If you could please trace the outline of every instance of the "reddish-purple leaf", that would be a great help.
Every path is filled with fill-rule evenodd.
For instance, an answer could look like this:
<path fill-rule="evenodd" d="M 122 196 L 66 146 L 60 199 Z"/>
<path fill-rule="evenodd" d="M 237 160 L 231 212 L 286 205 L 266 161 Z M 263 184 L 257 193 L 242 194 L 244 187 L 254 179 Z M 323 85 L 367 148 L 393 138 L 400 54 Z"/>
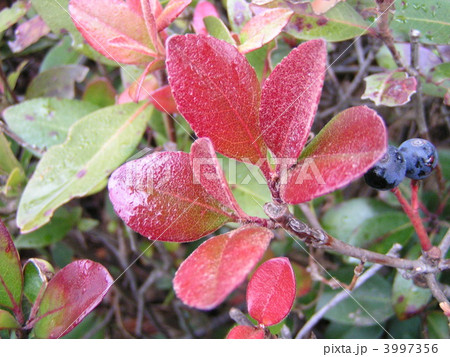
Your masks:
<path fill-rule="evenodd" d="M 190 153 L 191 164 L 195 180 L 202 185 L 205 190 L 222 204 L 232 210 L 236 212 L 236 214 L 242 218 L 248 217 L 247 216 L 238 205 L 229 187 L 222 169 L 218 160 L 211 141 L 207 138 L 200 138 L 193 143 L 191 147 L 191 155 Z"/>
<path fill-rule="evenodd" d="M 260 120 L 264 141 L 275 156 L 280 159 L 286 158 L 297 159 L 307 140 L 319 102 L 325 74 L 326 58 L 326 43 L 322 40 L 311 40 L 300 45 L 295 49 L 276 66 L 274 70 L 264 84 L 262 91 L 260 115 Z"/>
<path fill-rule="evenodd" d="M 278 8 L 270 9 L 262 13 L 257 15 L 248 21 L 242 29 L 240 33 L 241 44 L 238 50 L 242 53 L 247 53 L 262 47 L 267 43 L 273 40 L 281 31 L 288 22 L 293 13 L 291 9 Z"/>
<path fill-rule="evenodd" d="M 271 231 L 263 227 L 249 226 L 244 226 L 236 230 L 211 238 L 198 247 L 180 266 L 173 281 L 175 293 L 187 305 L 200 309 L 213 309 L 218 305 L 239 285 L 244 281 L 247 275 L 261 258 L 268 246 L 273 235 Z"/>
<path fill-rule="evenodd" d="M 271 259 L 262 264 L 256 271 L 249 282 L 247 289 L 247 297 L 248 311 L 251 317 L 267 327 L 278 323 L 284 319 L 290 311 L 293 305 L 296 294 L 296 285 L 294 273 L 288 258 L 281 257 Z"/>
<path fill-rule="evenodd" d="M 21 302 L 23 287 L 23 278 L 19 255 L 16 249 L 9 233 L 6 227 L 0 219 L 0 306 L 1 306 L 11 309 L 16 316 L 21 313 Z"/>
<path fill-rule="evenodd" d="M 232 328 L 228 334 L 226 338 L 227 339 L 264 339 L 265 335 L 264 329 L 257 327 L 239 325 Z"/>
<path fill-rule="evenodd" d="M 293 204 L 309 201 L 317 197 L 333 191 L 346 185 L 350 182 L 362 176 L 387 150 L 387 134 L 383 119 L 379 117 L 375 111 L 364 106 L 359 106 L 348 109 L 340 113 L 330 121 L 304 150 L 297 165 L 288 172 L 287 183 L 281 185 L 281 197 L 285 202 Z"/>
<path fill-rule="evenodd" d="M 162 12 L 156 20 L 156 25 L 158 33 L 163 30 L 171 24 L 184 10 L 191 2 L 191 0 L 170 0 Z"/>
<path fill-rule="evenodd" d="M 113 283 L 113 279 L 105 268 L 101 264 L 88 260 L 79 260 L 71 263 L 58 272 L 48 284 L 41 301 L 37 316 L 37 320 L 33 330 L 37 338 L 58 338 L 68 333 L 83 320 L 85 316 L 95 308 L 101 301 L 106 294 Z"/>
<path fill-rule="evenodd" d="M 208 1 L 200 0 L 195 8 L 192 23 L 195 33 L 201 35 L 207 35 L 208 33 L 204 23 L 203 19 L 208 16 L 212 16 L 220 18 L 219 14 L 213 4 Z"/>
<path fill-rule="evenodd" d="M 296 297 L 301 297 L 305 295 L 311 291 L 312 285 L 312 279 L 310 274 L 307 270 L 306 268 L 295 263 L 293 263 L 292 266 L 295 275 L 297 288 L 296 291 Z"/>
<path fill-rule="evenodd" d="M 144 64 L 149 62 L 153 59 L 148 54 L 155 51 L 147 31 L 143 17 L 138 13 L 139 9 L 136 4 L 133 3 L 131 8 L 127 2 L 120 0 L 70 0 L 69 9 L 72 18 L 76 26 L 83 36 L 92 47 L 105 56 L 113 60 L 124 63 L 133 64 Z M 150 51 L 146 54 L 144 50 L 146 47 Z"/>
<path fill-rule="evenodd" d="M 163 152 L 149 155 L 137 160 L 128 162 L 120 167 L 112 174 L 108 185 L 110 198 L 115 210 L 120 218 L 131 228 L 142 235 L 154 240 L 180 242 L 188 242 L 196 240 L 216 230 L 224 224 L 234 219 L 232 212 L 224 207 L 204 190 L 200 184 L 195 183 L 190 163 L 189 154 L 181 152 Z"/>
<path fill-rule="evenodd" d="M 411 95 L 415 93 L 417 85 L 416 79 L 413 77 L 408 77 L 407 72 L 402 72 L 392 71 L 394 72 L 377 73 L 364 78 L 366 82 L 366 89 L 361 98 L 364 99 L 370 99 L 377 105 L 383 105 L 392 107 L 406 104 L 410 99 Z"/>
<path fill-rule="evenodd" d="M 14 54 L 22 51 L 31 45 L 35 43 L 42 37 L 46 35 L 50 32 L 50 29 L 40 16 L 38 15 L 27 21 L 22 23 L 16 28 L 15 33 L 15 40 L 7 43 Z"/>
<path fill-rule="evenodd" d="M 180 112 L 190 124 L 199 137 L 209 137 L 218 152 L 241 161 L 247 159 L 254 164 L 261 158 L 266 158 L 266 149 L 261 136 L 258 118 L 258 110 L 260 102 L 260 86 L 255 72 L 244 56 L 232 45 L 209 36 L 193 35 L 173 36 L 168 42 L 167 61 L 167 68 L 171 87 Z"/>

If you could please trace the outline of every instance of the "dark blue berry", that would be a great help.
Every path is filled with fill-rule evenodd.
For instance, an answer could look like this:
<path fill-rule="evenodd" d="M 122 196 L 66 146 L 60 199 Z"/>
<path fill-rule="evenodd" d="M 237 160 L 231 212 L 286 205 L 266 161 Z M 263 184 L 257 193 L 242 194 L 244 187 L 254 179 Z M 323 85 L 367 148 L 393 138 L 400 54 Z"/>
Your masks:
<path fill-rule="evenodd" d="M 379 190 L 389 190 L 399 185 L 405 177 L 406 167 L 406 162 L 402 155 L 397 148 L 393 146 L 389 146 L 386 153 L 364 176 L 365 182 L 372 187 Z"/>
<path fill-rule="evenodd" d="M 418 138 L 414 138 L 406 141 L 400 145 L 399 149 L 406 161 L 406 177 L 416 180 L 420 180 L 429 176 L 438 163 L 438 155 L 436 149 L 433 144 L 426 140 Z"/>

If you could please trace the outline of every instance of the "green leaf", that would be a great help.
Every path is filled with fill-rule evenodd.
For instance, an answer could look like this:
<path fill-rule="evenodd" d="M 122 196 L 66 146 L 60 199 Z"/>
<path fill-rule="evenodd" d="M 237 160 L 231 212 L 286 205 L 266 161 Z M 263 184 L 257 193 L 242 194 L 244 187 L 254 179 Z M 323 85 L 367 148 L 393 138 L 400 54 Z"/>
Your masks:
<path fill-rule="evenodd" d="M 450 149 L 440 149 L 439 151 L 438 149 L 439 160 L 441 164 L 443 175 L 446 180 L 450 180 Z"/>
<path fill-rule="evenodd" d="M 17 1 L 9 8 L 3 9 L 0 13 L 0 32 L 3 32 L 9 28 L 25 15 L 29 8 L 27 1 Z"/>
<path fill-rule="evenodd" d="M 420 42 L 428 44 L 450 44 L 450 20 L 448 15 L 450 12 L 450 2 L 447 0 L 435 0 L 431 1 L 421 0 L 395 0 L 395 7 L 396 10 L 391 25 L 392 30 L 402 36 L 404 40 L 408 40 L 410 30 L 415 29 L 421 31 Z"/>
<path fill-rule="evenodd" d="M 22 184 L 26 181 L 26 177 L 22 167 L 16 167 L 11 171 L 10 175 L 9 175 L 5 185 L 1 191 L 0 192 L 4 193 L 7 197 L 13 197 L 17 196 L 20 192 L 22 187 Z"/>
<path fill-rule="evenodd" d="M 392 303 L 397 317 L 402 320 L 407 319 L 421 312 L 426 306 L 432 295 L 429 289 L 420 288 L 410 279 L 403 278 L 399 272 L 396 273 L 392 288 Z"/>
<path fill-rule="evenodd" d="M 355 327 L 341 324 L 335 322 L 331 322 L 327 327 L 325 331 L 325 338 L 330 339 L 378 339 L 383 335 L 384 331 L 381 327 L 377 325 L 364 327 L 359 326 Z"/>
<path fill-rule="evenodd" d="M 16 168 L 22 168 L 11 149 L 10 145 L 11 145 L 2 132 L 0 130 L 0 175 L 4 175 L 9 174 Z"/>
<path fill-rule="evenodd" d="M 16 249 L 31 248 L 40 248 L 45 247 L 63 239 L 69 232 L 73 226 L 77 224 L 81 217 L 82 212 L 80 207 L 70 210 L 64 207 L 62 207 L 56 211 L 50 222 L 39 229 L 30 233 L 21 235 L 15 240 Z"/>
<path fill-rule="evenodd" d="M 24 277 L 24 296 L 28 299 L 32 305 L 38 296 L 41 290 L 43 291 L 46 287 L 49 279 L 53 276 L 55 272 L 53 266 L 48 262 L 44 260 L 36 258 L 32 258 L 34 259 L 30 259 L 25 263 L 23 271 Z M 44 287 L 41 286 L 44 284 Z"/>
<path fill-rule="evenodd" d="M 235 45 L 236 44 L 230 33 L 228 29 L 222 21 L 222 20 L 214 16 L 206 16 L 203 20 L 206 28 L 209 34 L 214 37 L 221 40 L 225 41 L 233 45 Z"/>
<path fill-rule="evenodd" d="M 84 80 L 89 70 L 87 67 L 79 65 L 67 65 L 53 68 L 41 73 L 33 79 L 27 89 L 26 94 L 27 99 L 42 97 L 55 97 L 71 99 L 75 97 L 74 86 L 75 82 L 79 83 Z"/>
<path fill-rule="evenodd" d="M 324 317 L 329 320 L 346 325 L 359 326 L 368 326 L 377 325 L 384 322 L 394 313 L 390 304 L 391 298 L 391 285 L 379 275 L 375 275 L 366 282 L 362 286 L 351 292 L 351 296 L 341 302 L 326 313 Z M 336 295 L 340 291 L 325 291 L 321 296 L 317 305 L 316 311 L 323 307 L 329 300 Z"/>
<path fill-rule="evenodd" d="M 115 103 L 115 98 L 117 94 L 114 88 L 111 84 L 108 79 L 104 78 L 96 78 L 87 85 L 84 93 L 82 99 L 95 105 L 99 107 L 104 107 L 116 104 Z"/>
<path fill-rule="evenodd" d="M 373 199 L 365 198 L 356 198 L 335 206 L 327 211 L 322 220 L 322 225 L 327 232 L 339 239 L 347 242 L 351 236 L 353 234 L 357 233 L 357 228 L 360 227 L 363 222 L 368 219 L 384 213 L 388 213 L 394 211 L 394 209 L 384 203 Z"/>
<path fill-rule="evenodd" d="M 56 45 L 47 52 L 39 68 L 39 72 L 43 72 L 52 68 L 63 66 L 65 65 L 78 64 L 81 58 L 81 54 L 80 54 L 72 48 L 72 40 L 70 36 L 64 36 L 62 40 Z"/>
<path fill-rule="evenodd" d="M 20 305 L 23 287 L 23 279 L 19 256 L 9 233 L 6 227 L 0 219 L 0 306 L 1 306 L 11 309 L 15 314 L 20 313 L 21 310 Z"/>
<path fill-rule="evenodd" d="M 266 60 L 269 56 L 271 52 L 275 47 L 275 41 L 272 41 L 260 48 L 245 54 L 246 58 L 255 70 L 259 81 L 262 81 L 265 69 L 267 72 L 266 65 Z"/>
<path fill-rule="evenodd" d="M 363 35 L 367 32 L 369 25 L 351 6 L 342 1 L 323 15 L 315 15 L 310 8 L 302 13 L 296 12 L 284 30 L 286 32 L 299 39 L 307 40 L 311 39 L 322 38 L 330 42 L 334 42 L 346 40 Z"/>
<path fill-rule="evenodd" d="M 77 120 L 98 109 L 98 106 L 88 102 L 68 99 L 48 98 L 38 98 L 36 99 L 28 100 L 8 108 L 4 111 L 3 116 L 10 129 L 28 143 L 42 149 L 46 149 L 54 145 L 62 143 L 66 140 L 69 129 Z"/>
<path fill-rule="evenodd" d="M 395 317 L 391 318 L 388 325 L 388 330 L 394 339 L 410 339 L 421 338 L 421 321 L 420 316 L 416 316 L 406 320 L 400 320 Z"/>
<path fill-rule="evenodd" d="M 17 223 L 23 234 L 38 228 L 48 222 L 56 208 L 76 197 L 82 197 L 100 188 L 99 185 L 104 185 L 109 174 L 120 165 L 132 154 L 144 131 L 151 109 L 144 110 L 144 106 L 134 103 L 129 103 L 104 108 L 96 111 L 84 117 L 75 123 L 69 131 L 68 138 L 64 144 L 54 146 L 47 151 L 39 163 L 22 196 L 19 206 L 17 218 Z"/>
<path fill-rule="evenodd" d="M 263 209 L 264 204 L 272 201 L 271 195 L 269 189 L 265 180 L 256 166 L 249 164 L 247 164 L 219 155 L 218 159 L 222 166 L 226 178 L 229 184 L 233 194 L 240 207 L 249 215 L 265 218 L 267 217 Z"/>
<path fill-rule="evenodd" d="M 447 317 L 440 311 L 434 311 L 427 315 L 426 321 L 428 330 L 429 338 L 432 339 L 449 339 L 450 337 L 448 322 Z"/>
<path fill-rule="evenodd" d="M 16 329 L 20 328 L 20 325 L 16 320 L 9 312 L 4 310 L 0 310 L 0 330 L 5 329 Z"/>

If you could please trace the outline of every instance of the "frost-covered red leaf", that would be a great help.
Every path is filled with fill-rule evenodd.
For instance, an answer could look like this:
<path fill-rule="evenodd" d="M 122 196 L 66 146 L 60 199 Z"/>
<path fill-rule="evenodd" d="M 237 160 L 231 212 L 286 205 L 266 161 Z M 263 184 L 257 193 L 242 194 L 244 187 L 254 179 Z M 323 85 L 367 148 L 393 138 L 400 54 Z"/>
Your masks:
<path fill-rule="evenodd" d="M 415 93 L 417 85 L 417 80 L 413 77 L 409 77 L 406 72 L 393 71 L 393 72 L 382 73 L 374 74 L 363 79 L 366 81 L 366 89 L 361 98 L 364 99 L 370 99 L 377 105 L 383 105 L 391 107 L 405 105 L 410 99 L 411 95 Z"/>
<path fill-rule="evenodd" d="M 6 227 L 0 219 L 0 306 L 8 308 L 12 310 L 15 315 L 20 314 L 21 310 L 21 302 L 23 287 L 23 276 L 19 256 L 9 233 Z"/>
<path fill-rule="evenodd" d="M 131 228 L 142 235 L 154 240 L 181 242 L 187 242 L 196 240 L 216 230 L 224 224 L 234 219 L 232 212 L 224 207 L 204 190 L 201 185 L 195 183 L 190 163 L 189 154 L 181 152 L 163 152 L 149 155 L 138 160 L 130 161 L 118 168 L 111 176 L 108 186 L 111 201 L 118 216 Z"/>
<path fill-rule="evenodd" d="M 161 14 L 157 17 L 156 22 L 157 31 L 159 32 L 163 30 L 171 24 L 183 11 L 191 2 L 191 0 L 170 0 L 163 10 Z"/>
<path fill-rule="evenodd" d="M 70 14 L 76 26 L 88 43 L 99 52 L 108 58 L 122 63 L 133 64 L 146 64 L 152 60 L 150 53 L 155 51 L 151 40 L 147 31 L 143 16 L 137 12 L 141 9 L 135 1 L 130 4 L 120 0 L 70 0 L 69 7 Z"/>
<path fill-rule="evenodd" d="M 257 15 L 248 21 L 242 29 L 240 33 L 241 44 L 238 50 L 242 53 L 247 53 L 262 47 L 267 43 L 273 40 L 281 31 L 288 22 L 293 13 L 291 9 L 277 8 L 275 9 L 270 9 L 262 13 Z"/>
<path fill-rule="evenodd" d="M 198 247 L 180 266 L 173 281 L 175 293 L 187 305 L 200 309 L 212 309 L 218 305 L 239 285 L 244 281 L 247 275 L 261 258 L 268 246 L 273 235 L 271 231 L 263 227 L 249 226 L 244 226 L 236 230 L 211 238 Z"/>
<path fill-rule="evenodd" d="M 241 217 L 248 217 L 241 209 L 237 203 L 229 187 L 222 169 L 218 160 L 211 141 L 207 138 L 199 138 L 192 144 L 190 157 L 195 181 L 201 184 L 205 190 L 209 194 L 225 206 L 234 211 Z"/>
<path fill-rule="evenodd" d="M 246 326 L 236 326 L 231 329 L 226 338 L 227 339 L 264 339 L 265 333 L 264 334 L 264 329 L 258 327 Z"/>
<path fill-rule="evenodd" d="M 360 177 L 387 151 L 387 135 L 384 123 L 374 110 L 364 106 L 358 106 L 346 110 L 340 113 L 329 122 L 305 149 L 296 166 L 289 171 L 287 177 L 287 183 L 281 186 L 281 197 L 285 202 L 293 204 L 309 201 L 317 197 L 333 191 L 346 185 L 350 182 Z"/>
<path fill-rule="evenodd" d="M 325 75 L 326 57 L 326 43 L 322 40 L 311 40 L 300 45 L 289 54 L 274 70 L 264 84 L 262 91 L 260 114 L 260 122 L 264 140 L 268 147 L 277 158 L 297 158 L 306 142 L 318 105 Z"/>
<path fill-rule="evenodd" d="M 33 330 L 37 338 L 58 338 L 68 333 L 83 320 L 83 318 L 99 304 L 108 291 L 114 281 L 104 266 L 89 260 L 79 260 L 71 263 L 57 273 L 49 283 L 42 298 L 37 316 L 38 321 L 36 323 Z"/>
<path fill-rule="evenodd" d="M 200 0 L 195 8 L 192 23 L 195 33 L 201 35 L 207 35 L 208 33 L 204 23 L 204 18 L 209 16 L 213 16 L 219 18 L 220 17 L 214 5 L 208 1 L 204 0 Z"/>
<path fill-rule="evenodd" d="M 173 36 L 168 42 L 167 59 L 167 67 L 170 83 L 178 109 L 192 127 L 199 137 L 209 137 L 217 151 L 225 155 L 238 160 L 248 159 L 255 164 L 260 158 L 266 158 L 266 149 L 261 136 L 258 118 L 258 110 L 260 102 L 260 86 L 255 72 L 244 56 L 232 45 L 209 36 L 195 35 Z"/>
<path fill-rule="evenodd" d="M 290 311 L 293 305 L 296 294 L 296 285 L 294 273 L 288 258 L 281 257 L 271 259 L 262 264 L 255 272 L 250 281 L 247 288 L 247 303 L 250 316 L 265 326 L 270 326 L 278 323 L 284 319 Z"/>

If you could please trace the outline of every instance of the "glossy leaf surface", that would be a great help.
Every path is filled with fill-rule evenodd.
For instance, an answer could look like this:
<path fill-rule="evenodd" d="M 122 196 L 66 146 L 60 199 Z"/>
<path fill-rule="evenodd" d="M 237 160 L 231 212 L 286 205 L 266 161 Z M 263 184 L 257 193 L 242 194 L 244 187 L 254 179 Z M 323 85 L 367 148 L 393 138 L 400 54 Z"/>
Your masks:
<path fill-rule="evenodd" d="M 304 150 L 297 165 L 288 172 L 287 184 L 281 186 L 281 197 L 288 203 L 298 203 L 305 202 L 344 186 L 353 180 L 360 177 L 385 153 L 387 146 L 387 138 L 386 129 L 383 121 L 375 111 L 364 106 L 359 106 L 348 109 L 335 116 L 320 132 Z"/>
<path fill-rule="evenodd" d="M 364 99 L 370 99 L 377 105 L 383 105 L 391 107 L 405 105 L 410 99 L 411 95 L 415 93 L 417 85 L 416 79 L 413 77 L 409 77 L 406 72 L 389 72 L 387 73 L 380 73 L 371 75 L 364 78 L 366 82 L 366 89 L 361 98 Z"/>
<path fill-rule="evenodd" d="M 258 115 L 260 100 L 260 86 L 254 70 L 243 55 L 239 53 L 235 47 L 225 42 L 206 36 L 187 35 L 173 37 L 168 41 L 167 62 L 167 68 L 171 87 L 180 112 L 190 124 L 199 137 L 208 136 L 217 151 L 225 155 L 239 160 L 248 159 L 255 164 L 259 158 L 266 158 L 266 150 L 260 134 Z"/>
<path fill-rule="evenodd" d="M 51 147 L 44 155 L 27 185 L 21 198 L 18 211 L 17 222 L 23 234 L 34 230 L 48 222 L 57 208 L 75 197 L 81 197 L 104 187 L 109 174 L 127 159 L 133 152 L 142 135 L 149 117 L 151 110 L 145 110 L 137 104 L 132 103 L 103 108 L 85 116 L 74 124 L 69 131 L 67 140 L 63 144 Z"/>
<path fill-rule="evenodd" d="M 41 291 L 41 288 L 44 283 L 44 287 L 42 289 L 45 289 L 49 280 L 52 278 L 55 272 L 53 266 L 48 262 L 44 260 L 36 258 L 33 258 L 28 260 L 25 264 L 23 269 L 24 281 L 24 294 L 27 299 L 33 304 Z"/>
<path fill-rule="evenodd" d="M 0 330 L 7 329 L 16 329 L 21 327 L 19 323 L 16 320 L 8 311 L 0 309 Z"/>
<path fill-rule="evenodd" d="M 148 155 L 138 160 L 129 161 L 114 172 L 109 181 L 108 187 L 111 201 L 117 214 L 130 227 L 142 235 L 154 240 L 181 242 L 187 242 L 196 240 L 216 230 L 225 223 L 234 220 L 230 210 L 225 208 L 205 191 L 199 183 L 195 184 L 188 153 L 180 152 L 165 152 Z"/>
<path fill-rule="evenodd" d="M 250 316 L 265 326 L 270 326 L 279 323 L 285 318 L 292 308 L 296 294 L 296 285 L 294 273 L 291 264 L 287 258 L 274 258 L 269 260 L 264 263 L 256 270 L 249 283 L 247 289 L 247 303 Z"/>
<path fill-rule="evenodd" d="M 6 227 L 0 219 L 0 306 L 6 307 L 10 309 L 15 313 L 20 311 L 20 307 L 23 288 L 23 278 L 19 255 L 16 249 L 9 233 Z"/>
<path fill-rule="evenodd" d="M 66 139 L 70 126 L 84 116 L 98 109 L 96 105 L 86 102 L 76 100 L 52 98 L 35 98 L 37 99 L 28 100 L 16 105 L 8 107 L 2 114 L 10 129 L 22 138 L 27 143 L 42 149 L 46 149 L 54 145 L 63 143 Z"/>
<path fill-rule="evenodd" d="M 244 326 L 240 325 L 232 328 L 228 334 L 226 338 L 229 339 L 264 339 L 265 334 L 263 329 L 250 326 Z"/>
<path fill-rule="evenodd" d="M 245 24 L 240 33 L 241 43 L 238 50 L 242 53 L 247 53 L 263 46 L 274 39 L 281 31 L 288 22 L 293 13 L 292 10 L 280 8 L 275 9 L 270 9 L 252 18 Z"/>
<path fill-rule="evenodd" d="M 368 31 L 370 23 L 366 22 L 360 14 L 350 5 L 343 1 L 322 15 L 317 15 L 311 10 L 298 9 L 285 29 L 286 32 L 299 39 L 307 40 L 321 38 L 331 42 L 347 40 L 355 37 L 364 35 Z"/>
<path fill-rule="evenodd" d="M 326 43 L 322 40 L 311 40 L 297 47 L 276 67 L 264 84 L 262 91 L 260 114 L 260 120 L 264 141 L 275 156 L 279 158 L 297 158 L 305 144 L 310 131 L 319 102 L 326 70 Z"/>
<path fill-rule="evenodd" d="M 185 304 L 195 308 L 208 310 L 216 307 L 239 285 L 244 281 L 247 275 L 261 258 L 268 246 L 273 235 L 271 231 L 262 227 L 244 226 L 236 230 L 211 238 L 198 247 L 180 266 L 173 281 L 176 294 Z"/>
<path fill-rule="evenodd" d="M 241 210 L 234 197 L 229 187 L 211 142 L 208 138 L 199 138 L 192 144 L 191 149 L 190 160 L 195 182 L 200 183 L 208 194 L 209 194 L 217 200 L 223 205 L 234 211 L 241 217 L 246 217 L 246 214 Z"/>
<path fill-rule="evenodd" d="M 113 280 L 109 273 L 101 264 L 88 260 L 78 260 L 68 265 L 57 273 L 49 283 L 42 298 L 37 318 L 43 317 L 35 324 L 33 331 L 37 338 L 58 338 L 68 333 L 90 312 L 99 304 L 108 291 L 112 284 Z"/>
<path fill-rule="evenodd" d="M 94 2 L 89 0 L 71 0 L 69 6 L 69 10 L 75 24 L 78 29 L 90 45 L 99 52 L 108 58 L 122 63 L 133 64 L 144 64 L 148 62 L 152 59 L 149 55 L 154 49 L 146 28 L 143 17 L 131 9 L 128 4 L 120 0 L 98 0 Z M 142 49 L 148 49 L 149 52 L 145 53 Z M 110 42 L 115 39 L 121 42 Z"/>

